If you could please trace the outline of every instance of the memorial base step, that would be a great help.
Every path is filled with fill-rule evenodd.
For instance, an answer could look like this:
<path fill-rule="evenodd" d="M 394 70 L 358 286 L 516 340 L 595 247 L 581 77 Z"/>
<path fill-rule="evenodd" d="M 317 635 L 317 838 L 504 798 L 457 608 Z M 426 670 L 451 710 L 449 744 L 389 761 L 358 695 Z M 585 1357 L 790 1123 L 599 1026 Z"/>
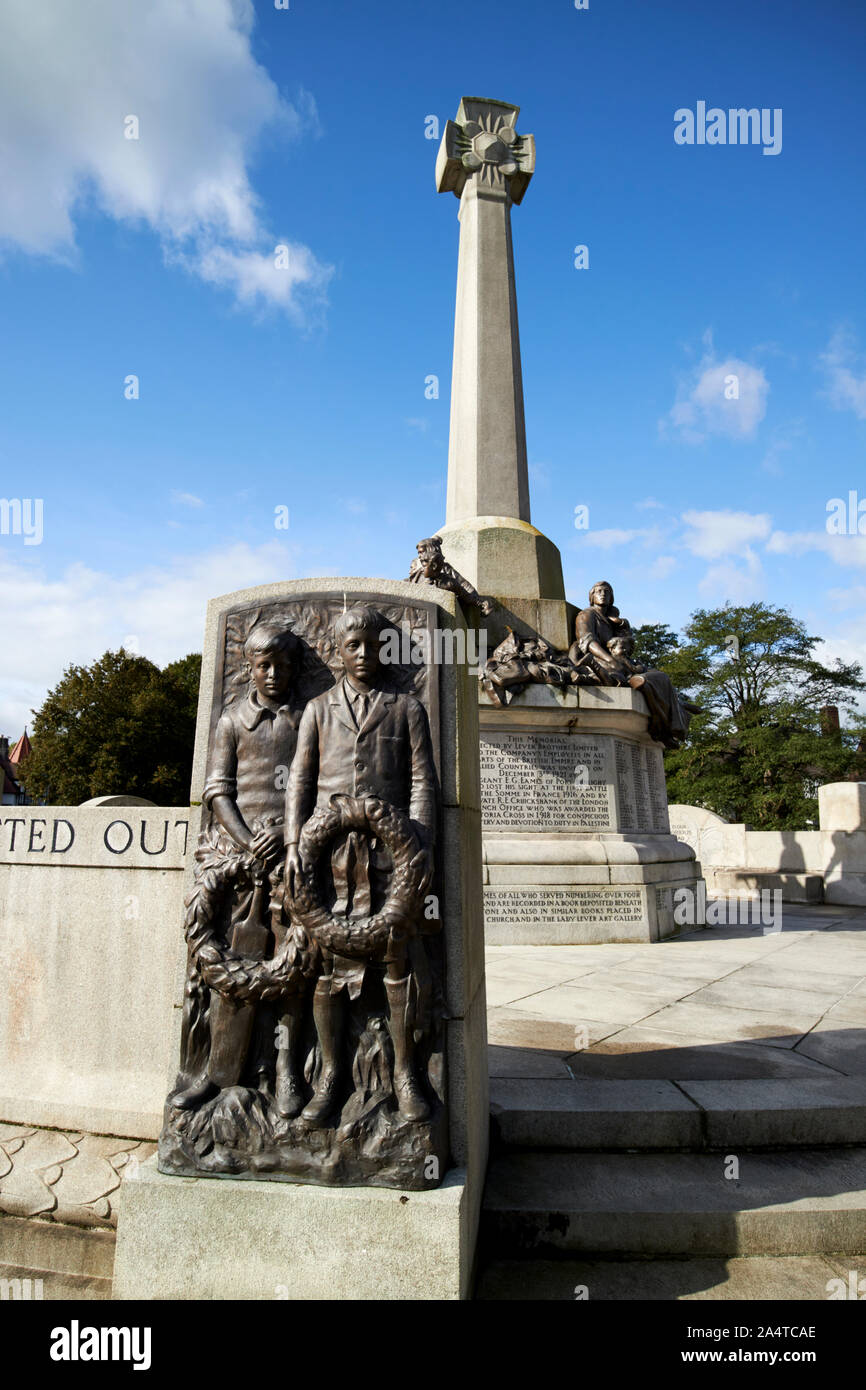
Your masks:
<path fill-rule="evenodd" d="M 702 1257 L 839 1254 L 853 1257 L 866 1248 L 866 1148 L 856 1147 L 732 1153 L 529 1153 L 500 1155 L 490 1165 L 482 1214 L 482 1263 L 503 1259 L 544 1259 L 579 1255 Z"/>
<path fill-rule="evenodd" d="M 754 1301 L 820 1301 L 862 1298 L 866 1290 L 866 1254 L 849 1255 L 718 1257 L 675 1259 L 595 1259 L 523 1260 L 499 1259 L 491 1262 L 480 1272 L 475 1297 L 481 1301 Z"/>
<path fill-rule="evenodd" d="M 866 1145 L 866 1077 L 829 1076 L 818 1078 L 678 1081 L 648 1080 L 491 1079 L 491 1143 L 498 1152 L 545 1151 L 725 1150 Z"/>
<path fill-rule="evenodd" d="M 2 1214 L 0 1218 L 0 1288 L 5 1299 L 31 1301 L 73 1299 L 108 1299 L 111 1295 L 116 1231 L 56 1222 L 43 1217 Z"/>

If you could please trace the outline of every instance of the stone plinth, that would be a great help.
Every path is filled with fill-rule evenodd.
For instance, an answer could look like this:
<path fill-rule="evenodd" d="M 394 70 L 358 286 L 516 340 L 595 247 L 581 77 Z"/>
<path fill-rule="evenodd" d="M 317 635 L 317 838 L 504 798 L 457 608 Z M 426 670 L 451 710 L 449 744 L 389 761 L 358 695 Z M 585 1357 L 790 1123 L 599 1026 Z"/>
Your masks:
<path fill-rule="evenodd" d="M 438 1189 L 407 1194 L 380 1188 L 325 1188 L 282 1183 L 173 1177 L 159 1173 L 153 1157 L 122 1183 L 114 1281 L 115 1299 L 186 1300 L 456 1300 L 469 1295 L 472 1209 L 464 1171 L 453 1169 Z"/>
<path fill-rule="evenodd" d="M 697 894 L 700 872 L 691 847 L 676 839 L 669 827 L 662 748 L 647 735 L 648 714 L 642 695 L 627 688 L 580 688 L 567 692 L 536 684 L 525 689 L 506 709 L 493 704 L 483 692 L 480 698 L 481 772 L 485 878 L 485 933 L 488 944 L 558 944 L 590 942 L 658 940 L 675 932 L 674 892 L 681 887 Z"/>
<path fill-rule="evenodd" d="M 161 1148 L 161 1174 L 144 1167 L 141 1180 L 131 1182 L 120 1204 L 117 1295 L 124 1298 L 459 1298 L 468 1291 L 487 1158 L 488 1112 L 477 704 L 476 683 L 465 664 L 442 663 L 419 670 L 415 690 L 427 709 L 439 797 L 436 892 L 444 956 L 443 1006 L 437 1038 L 436 1097 L 448 1137 L 434 1171 L 423 1173 L 424 1183 L 441 1180 L 442 1185 L 426 1192 L 403 1180 L 404 1170 L 363 1168 L 363 1187 L 346 1159 L 343 1178 L 335 1166 L 319 1172 L 309 1160 L 317 1144 L 339 1156 L 337 1124 L 315 1126 L 312 1140 L 300 1117 L 283 1152 L 255 1153 L 255 1163 L 210 1169 L 207 1176 L 179 1176 L 179 1149 Z M 397 627 L 404 618 L 416 629 L 466 629 L 454 595 L 394 581 L 330 577 L 277 584 L 230 594 L 210 602 L 206 626 L 192 786 L 192 802 L 202 801 L 212 739 L 230 677 L 229 653 L 237 650 L 253 622 L 281 621 L 309 633 L 309 613 L 326 614 L 325 635 L 348 602 L 373 604 Z M 174 1056 L 178 1051 L 187 957 L 178 916 Z M 172 1090 L 173 1073 L 166 1077 L 165 1092 Z"/>

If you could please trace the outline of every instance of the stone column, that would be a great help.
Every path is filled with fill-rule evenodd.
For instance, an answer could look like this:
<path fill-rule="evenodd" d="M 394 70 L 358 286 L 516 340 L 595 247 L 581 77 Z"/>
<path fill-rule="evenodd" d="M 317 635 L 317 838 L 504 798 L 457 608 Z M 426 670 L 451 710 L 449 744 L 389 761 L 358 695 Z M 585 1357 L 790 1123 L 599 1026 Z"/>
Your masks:
<path fill-rule="evenodd" d="M 463 97 L 455 121 L 448 121 L 436 164 L 437 189 L 460 198 L 460 231 L 451 406 L 446 525 L 440 530 L 445 556 L 483 593 L 496 596 L 513 615 L 561 646 L 569 644 L 559 550 L 531 524 L 524 409 L 510 213 L 512 204 L 522 201 L 536 162 L 534 137 L 518 135 L 515 126 L 519 108 L 500 101 Z"/>

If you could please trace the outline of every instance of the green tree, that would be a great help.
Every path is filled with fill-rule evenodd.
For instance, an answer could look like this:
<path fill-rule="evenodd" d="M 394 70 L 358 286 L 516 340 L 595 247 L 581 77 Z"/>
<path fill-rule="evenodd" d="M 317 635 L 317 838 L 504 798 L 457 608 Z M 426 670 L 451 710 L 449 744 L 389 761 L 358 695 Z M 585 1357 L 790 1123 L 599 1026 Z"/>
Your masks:
<path fill-rule="evenodd" d="M 635 641 L 634 659 L 641 662 L 648 668 L 666 670 L 665 664 L 680 645 L 680 639 L 677 633 L 665 624 L 644 624 L 633 629 Z"/>
<path fill-rule="evenodd" d="M 21 774 L 31 795 L 50 804 L 77 805 L 93 796 L 124 793 L 140 796 L 161 804 L 185 804 L 189 795 L 201 658 L 194 653 L 161 669 L 152 662 L 122 649 L 106 653 L 89 667 L 70 666 L 34 716 L 31 754 Z"/>
<path fill-rule="evenodd" d="M 856 709 L 858 695 L 866 688 L 858 663 L 823 663 L 816 654 L 821 642 L 785 609 L 757 603 L 694 612 L 684 631 L 685 640 L 665 653 L 659 665 L 682 691 L 702 707 L 692 722 L 689 739 L 683 748 L 665 754 L 669 800 L 702 805 L 733 821 L 742 821 L 762 829 L 794 829 L 817 820 L 817 786 L 857 775 L 863 760 L 860 744 L 866 725 Z M 838 711 L 848 714 L 848 727 L 839 727 Z"/>

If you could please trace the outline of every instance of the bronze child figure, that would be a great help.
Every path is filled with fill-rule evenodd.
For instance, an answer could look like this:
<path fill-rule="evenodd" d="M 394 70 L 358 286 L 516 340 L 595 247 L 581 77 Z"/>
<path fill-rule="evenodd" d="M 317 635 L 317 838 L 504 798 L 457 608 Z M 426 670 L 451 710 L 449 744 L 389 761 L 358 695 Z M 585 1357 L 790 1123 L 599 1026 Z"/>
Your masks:
<path fill-rule="evenodd" d="M 249 957 L 263 958 L 285 935 L 278 902 L 284 845 L 284 795 L 278 770 L 292 764 L 301 712 L 289 701 L 302 650 L 298 637 L 284 625 L 259 623 L 248 634 L 243 651 L 251 676 L 248 695 L 224 710 L 217 727 L 203 798 L 228 840 L 226 848 L 243 851 L 254 858 L 249 874 L 240 877 L 231 905 L 230 946 Z M 299 1112 L 305 1100 L 299 1060 L 303 996 L 298 993 L 287 997 L 278 1005 L 238 1003 L 213 992 L 210 1007 L 210 1049 L 206 1076 L 172 1098 L 177 1109 L 195 1109 L 226 1087 L 238 1085 L 245 1070 L 257 1072 L 259 1090 L 269 1086 L 266 1035 L 277 1035 L 275 1103 L 278 1112 L 288 1119 Z"/>
<path fill-rule="evenodd" d="M 380 657 L 385 617 L 369 605 L 357 605 L 344 612 L 335 624 L 335 636 L 345 673 L 333 688 L 311 700 L 304 710 L 286 795 L 286 887 L 290 903 L 297 876 L 311 872 L 299 850 L 301 831 L 314 810 L 328 810 L 333 795 L 379 799 L 408 815 L 423 852 L 432 865 L 437 813 L 436 782 L 426 713 L 417 698 L 388 686 Z M 346 998 L 358 998 L 370 960 L 349 959 L 322 947 L 322 973 L 315 986 L 313 1012 L 322 1061 L 314 1094 L 300 1118 L 312 1127 L 323 1126 L 338 1108 L 348 1079 L 342 1048 Z M 376 965 L 383 966 L 388 1025 L 394 1053 L 393 1091 L 401 1117 L 413 1121 L 426 1120 L 430 1111 L 414 1066 L 416 972 L 423 967 L 423 950 L 418 952 L 410 934 L 399 941 L 391 941 Z M 387 851 L 363 834 L 352 830 L 335 844 L 330 861 L 337 901 L 331 911 L 349 918 L 367 916 L 383 896 L 390 872 Z"/>

